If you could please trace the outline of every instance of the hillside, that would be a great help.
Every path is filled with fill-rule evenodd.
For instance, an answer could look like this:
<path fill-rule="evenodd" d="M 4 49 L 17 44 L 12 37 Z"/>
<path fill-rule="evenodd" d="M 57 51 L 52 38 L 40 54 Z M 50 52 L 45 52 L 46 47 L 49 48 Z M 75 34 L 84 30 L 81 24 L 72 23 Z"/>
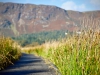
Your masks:
<path fill-rule="evenodd" d="M 73 11 L 69 10 L 65 10 L 55 6 L 43 5 L 27 4 L 10 3 L 0 3 L 0 33 L 8 36 L 13 36 L 22 34 L 26 34 L 38 32 L 45 31 L 62 30 L 75 31 L 85 28 L 93 26 L 94 27 L 95 25 L 99 25 L 100 23 L 100 11 L 83 12 Z"/>

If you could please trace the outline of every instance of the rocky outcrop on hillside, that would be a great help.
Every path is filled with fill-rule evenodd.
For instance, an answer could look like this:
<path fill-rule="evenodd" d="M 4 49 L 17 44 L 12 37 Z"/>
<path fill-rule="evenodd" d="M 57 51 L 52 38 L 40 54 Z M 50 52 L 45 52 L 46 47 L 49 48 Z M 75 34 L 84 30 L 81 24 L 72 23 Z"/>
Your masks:
<path fill-rule="evenodd" d="M 0 32 L 4 34 L 11 35 L 11 36 L 16 35 L 31 33 L 39 32 L 44 31 L 61 30 L 75 31 L 79 30 L 84 27 L 94 26 L 95 24 L 98 25 L 100 24 L 100 11 L 83 12 L 73 11 L 65 10 L 55 6 L 43 5 L 26 4 L 10 3 L 0 3 Z"/>

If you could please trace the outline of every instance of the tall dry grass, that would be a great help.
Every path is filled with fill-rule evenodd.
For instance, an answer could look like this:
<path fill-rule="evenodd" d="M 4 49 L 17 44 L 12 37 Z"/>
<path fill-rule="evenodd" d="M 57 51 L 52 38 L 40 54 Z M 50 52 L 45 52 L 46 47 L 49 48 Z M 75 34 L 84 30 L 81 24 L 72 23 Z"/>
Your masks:
<path fill-rule="evenodd" d="M 90 20 L 89 17 L 85 17 L 81 20 L 81 26 L 82 24 L 81 28 L 84 30 L 82 30 L 80 35 L 78 34 L 74 34 L 70 36 L 69 36 L 65 39 L 64 39 L 61 41 L 57 42 L 53 42 L 45 43 L 44 45 L 36 47 L 35 49 L 35 46 L 33 51 L 32 49 L 27 51 L 29 53 L 34 53 L 47 59 L 54 63 L 58 68 L 62 75 L 99 75 L 100 73 L 100 32 L 99 28 L 100 21 L 96 20 L 91 18 Z"/>
<path fill-rule="evenodd" d="M 49 60 L 55 64 L 58 68 L 62 74 L 63 75 L 99 75 L 100 73 L 100 33 L 96 31 L 97 32 L 95 32 L 91 30 L 87 31 L 89 32 L 83 32 L 79 35 L 75 35 L 71 36 L 68 38 L 58 42 L 53 42 L 45 43 L 44 45 L 34 48 L 34 50 L 28 50 L 28 53 L 36 53 L 36 54 L 45 58 Z"/>
<path fill-rule="evenodd" d="M 15 42 L 14 44 L 14 41 L 9 38 L 6 38 L 2 36 L 1 38 L 0 36 L 0 70 L 3 69 L 5 68 L 3 67 L 9 66 L 7 65 L 13 64 L 14 61 L 18 60 L 21 55 L 20 51 L 17 47 Z"/>

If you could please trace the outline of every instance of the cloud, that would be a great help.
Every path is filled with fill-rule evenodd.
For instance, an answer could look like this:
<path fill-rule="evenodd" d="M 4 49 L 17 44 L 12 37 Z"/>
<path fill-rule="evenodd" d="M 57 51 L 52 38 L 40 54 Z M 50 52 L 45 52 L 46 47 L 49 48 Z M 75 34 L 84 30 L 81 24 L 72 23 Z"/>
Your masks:
<path fill-rule="evenodd" d="M 78 6 L 80 10 L 81 9 L 85 9 L 86 8 L 84 4 L 82 4 Z"/>
<path fill-rule="evenodd" d="M 84 11 L 86 8 L 85 4 L 78 5 L 76 4 L 72 1 L 68 1 L 64 3 L 63 3 L 61 7 L 62 8 L 68 10 L 73 10 L 80 11 Z"/>
<path fill-rule="evenodd" d="M 90 3 L 96 6 L 100 6 L 100 0 L 90 0 Z"/>

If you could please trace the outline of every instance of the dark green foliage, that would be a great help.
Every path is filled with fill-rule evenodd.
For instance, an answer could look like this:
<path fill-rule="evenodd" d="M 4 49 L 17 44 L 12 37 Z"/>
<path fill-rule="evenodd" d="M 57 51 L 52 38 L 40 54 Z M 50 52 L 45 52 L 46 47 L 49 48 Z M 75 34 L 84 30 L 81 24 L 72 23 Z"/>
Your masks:
<path fill-rule="evenodd" d="M 11 37 L 15 40 L 18 41 L 19 44 L 21 44 L 21 46 L 26 46 L 30 44 L 32 45 L 30 46 L 40 45 L 48 41 L 61 40 L 59 39 L 65 38 L 65 32 L 66 32 L 68 31 L 61 30 L 59 31 L 55 31 L 41 32 L 37 33 L 27 34 L 21 35 L 17 37 Z"/>

